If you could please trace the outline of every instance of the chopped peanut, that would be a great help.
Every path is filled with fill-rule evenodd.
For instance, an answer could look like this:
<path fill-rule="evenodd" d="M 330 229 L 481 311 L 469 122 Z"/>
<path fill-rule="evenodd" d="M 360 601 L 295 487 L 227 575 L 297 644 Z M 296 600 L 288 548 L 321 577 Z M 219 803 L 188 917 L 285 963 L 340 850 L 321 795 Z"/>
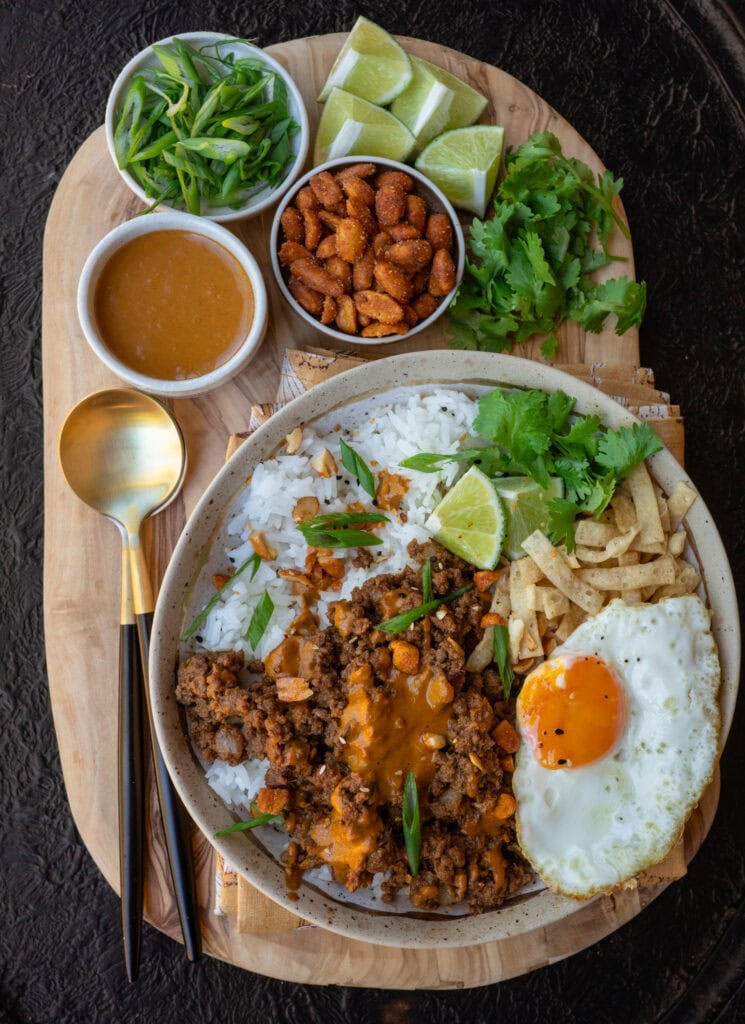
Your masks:
<path fill-rule="evenodd" d="M 504 757 L 500 758 L 500 766 L 503 772 L 514 772 L 515 764 L 513 755 L 509 754 Z"/>
<path fill-rule="evenodd" d="M 483 615 L 480 621 L 480 627 L 484 629 L 491 626 L 505 625 L 505 619 L 497 613 L 490 612 Z"/>
<path fill-rule="evenodd" d="M 504 792 L 500 792 L 494 812 L 494 816 L 500 820 L 504 820 L 510 817 L 515 813 L 516 805 L 515 799 L 511 794 Z"/>
<path fill-rule="evenodd" d="M 492 737 L 495 741 L 506 753 L 513 754 L 519 749 L 519 737 L 515 729 L 507 719 L 503 719 L 496 727 L 492 732 Z"/>
<path fill-rule="evenodd" d="M 468 756 L 472 764 L 480 771 L 485 770 L 483 762 L 479 756 L 472 752 L 470 752 Z"/>
<path fill-rule="evenodd" d="M 298 451 L 303 439 L 303 433 L 302 428 L 296 426 L 286 437 L 286 450 L 287 454 L 294 454 Z"/>
<path fill-rule="evenodd" d="M 337 464 L 335 460 L 328 449 L 324 448 L 320 454 L 311 461 L 312 468 L 322 477 L 329 479 L 337 473 Z"/>
<path fill-rule="evenodd" d="M 454 690 L 446 676 L 442 673 L 438 673 L 429 683 L 427 688 L 426 695 L 427 702 L 430 707 L 438 707 L 443 706 L 452 702 L 454 698 Z"/>
<path fill-rule="evenodd" d="M 292 516 L 294 522 L 299 523 L 305 522 L 318 514 L 320 507 L 318 499 L 314 496 L 302 496 L 296 503 L 293 509 Z"/>
<path fill-rule="evenodd" d="M 421 738 L 422 742 L 428 749 L 433 750 L 443 749 L 447 742 L 446 737 L 440 734 L 426 732 L 422 734 Z"/>
<path fill-rule="evenodd" d="M 357 685 L 370 686 L 373 682 L 373 673 L 370 664 L 364 664 L 352 670 L 349 676 L 348 681 L 350 685 Z"/>
<path fill-rule="evenodd" d="M 281 701 L 291 703 L 303 701 L 312 696 L 312 691 L 303 677 L 281 676 L 276 679 L 276 686 L 278 698 Z"/>
<path fill-rule="evenodd" d="M 405 641 L 399 640 L 393 640 L 389 645 L 392 655 L 393 663 L 394 667 L 400 671 L 410 675 L 416 674 L 419 668 L 420 660 L 420 653 L 417 647 Z"/>
<path fill-rule="evenodd" d="M 277 558 L 277 551 L 269 543 L 263 531 L 257 531 L 250 534 L 249 539 L 256 553 L 263 559 L 268 560 L 272 560 Z"/>
<path fill-rule="evenodd" d="M 256 800 L 256 804 L 260 812 L 264 813 L 277 815 L 287 807 L 290 797 L 290 793 L 289 789 L 280 787 L 274 788 L 263 787 L 259 789 Z"/>
<path fill-rule="evenodd" d="M 489 570 L 475 572 L 473 578 L 475 589 L 482 592 L 488 589 L 496 582 L 500 575 L 499 571 Z"/>

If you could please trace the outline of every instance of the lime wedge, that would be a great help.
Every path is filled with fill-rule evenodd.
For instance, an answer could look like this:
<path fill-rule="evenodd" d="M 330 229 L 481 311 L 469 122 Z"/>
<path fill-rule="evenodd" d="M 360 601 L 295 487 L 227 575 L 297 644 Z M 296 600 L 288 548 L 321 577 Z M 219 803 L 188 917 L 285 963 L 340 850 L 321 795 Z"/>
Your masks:
<path fill-rule="evenodd" d="M 445 131 L 471 125 L 478 119 L 488 102 L 485 97 L 453 75 L 423 59 L 410 55 L 413 75 L 409 85 L 393 102 L 390 111 L 409 128 L 416 140 L 416 148 L 420 149 L 437 135 Z"/>
<path fill-rule="evenodd" d="M 416 159 L 415 166 L 439 187 L 456 207 L 471 211 L 480 217 L 484 216 L 488 202 L 494 189 L 499 168 L 504 138 L 504 128 L 492 125 L 474 125 L 447 131 L 433 139 Z"/>
<path fill-rule="evenodd" d="M 372 103 L 383 105 L 391 103 L 408 85 L 412 76 L 410 60 L 403 48 L 382 28 L 365 17 L 360 16 L 347 37 L 333 65 L 318 99 L 322 103 L 326 101 L 334 87 L 342 88 Z"/>
<path fill-rule="evenodd" d="M 502 503 L 491 479 L 475 466 L 469 469 L 447 493 L 426 521 L 425 526 L 439 543 L 477 568 L 490 569 L 495 566 L 500 556 L 506 528 L 506 519 Z"/>
<path fill-rule="evenodd" d="M 545 490 L 529 477 L 502 477 L 494 480 L 494 486 L 502 499 L 507 519 L 507 526 L 504 544 L 504 552 L 512 561 L 526 556 L 522 548 L 522 541 L 537 529 L 545 532 L 549 517 L 546 503 L 553 498 L 561 498 L 564 494 L 563 481 L 559 478 L 550 478 L 549 488 Z"/>
<path fill-rule="evenodd" d="M 405 161 L 412 151 L 415 141 L 408 129 L 388 111 L 339 88 L 333 88 L 323 109 L 316 136 L 314 151 L 314 160 L 316 164 L 347 155 L 363 155 Z"/>

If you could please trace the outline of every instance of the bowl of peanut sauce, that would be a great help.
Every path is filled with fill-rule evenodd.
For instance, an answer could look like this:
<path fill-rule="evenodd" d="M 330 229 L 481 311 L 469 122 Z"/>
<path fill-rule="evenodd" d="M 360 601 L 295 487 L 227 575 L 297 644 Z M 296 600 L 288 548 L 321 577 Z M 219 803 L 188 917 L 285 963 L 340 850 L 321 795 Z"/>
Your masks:
<path fill-rule="evenodd" d="M 115 228 L 96 245 L 84 266 L 78 286 L 78 315 L 84 335 L 94 351 L 113 373 L 133 387 L 163 397 L 187 397 L 205 393 L 223 384 L 240 372 L 256 354 L 265 334 L 267 319 L 267 295 L 260 269 L 250 251 L 227 228 L 189 214 L 169 210 L 155 217 L 135 218 Z"/>

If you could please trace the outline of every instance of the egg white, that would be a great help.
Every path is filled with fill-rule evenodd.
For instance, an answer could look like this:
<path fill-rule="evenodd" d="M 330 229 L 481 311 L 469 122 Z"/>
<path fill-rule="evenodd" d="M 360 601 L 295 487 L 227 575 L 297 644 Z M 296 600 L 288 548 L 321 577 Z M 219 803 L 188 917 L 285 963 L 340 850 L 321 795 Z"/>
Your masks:
<path fill-rule="evenodd" d="M 585 898 L 631 881 L 638 872 L 660 862 L 674 846 L 687 820 L 713 775 L 718 753 L 720 718 L 718 699 L 720 668 L 708 611 L 698 596 L 672 597 L 651 605 L 626 605 L 621 599 L 612 602 L 596 616 L 582 623 L 562 646 L 553 651 L 552 660 L 570 652 L 600 657 L 617 675 L 625 690 L 627 718 L 623 735 L 613 751 L 602 760 L 577 768 L 546 769 L 538 763 L 526 738 L 522 737 L 513 778 L 518 838 L 523 853 L 547 886 L 566 895 Z"/>

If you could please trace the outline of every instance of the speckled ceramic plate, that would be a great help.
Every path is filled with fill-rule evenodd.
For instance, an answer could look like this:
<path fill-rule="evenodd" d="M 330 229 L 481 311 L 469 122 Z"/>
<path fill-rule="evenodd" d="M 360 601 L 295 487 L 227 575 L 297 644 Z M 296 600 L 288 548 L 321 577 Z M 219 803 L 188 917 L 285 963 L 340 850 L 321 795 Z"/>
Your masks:
<path fill-rule="evenodd" d="M 458 917 L 433 916 L 416 912 L 397 914 L 362 908 L 331 898 L 306 881 L 300 886 L 297 902 L 289 902 L 282 868 L 249 832 L 214 840 L 214 833 L 232 823 L 234 817 L 210 788 L 191 749 L 174 693 L 180 634 L 191 592 L 226 512 L 258 463 L 274 454 L 292 429 L 364 398 L 400 388 L 437 384 L 456 388 L 468 384 L 520 386 L 563 391 L 575 397 L 577 412 L 597 415 L 612 429 L 635 422 L 633 416 L 593 387 L 548 366 L 516 357 L 464 352 L 434 351 L 395 356 L 352 369 L 308 391 L 278 412 L 242 445 L 213 480 L 183 531 L 162 584 L 155 615 L 150 664 L 150 687 L 158 738 L 172 778 L 191 816 L 223 856 L 259 890 L 309 921 L 352 938 L 399 947 L 470 946 L 509 937 L 555 922 L 573 913 L 581 904 L 544 890 L 514 898 L 496 911 Z M 736 595 L 727 557 L 709 511 L 699 497 L 685 519 L 690 540 L 701 568 L 722 666 L 721 710 L 723 747 L 732 720 L 738 684 L 740 642 Z M 666 449 L 649 460 L 657 482 L 669 493 L 678 481 L 688 479 L 682 468 Z"/>

